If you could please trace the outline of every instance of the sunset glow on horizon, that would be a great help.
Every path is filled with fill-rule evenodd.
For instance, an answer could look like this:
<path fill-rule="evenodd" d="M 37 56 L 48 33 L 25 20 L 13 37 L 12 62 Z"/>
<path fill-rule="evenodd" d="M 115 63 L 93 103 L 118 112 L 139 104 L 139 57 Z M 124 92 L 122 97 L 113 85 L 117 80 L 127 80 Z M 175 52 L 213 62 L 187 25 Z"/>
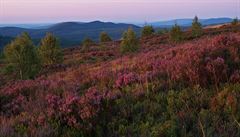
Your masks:
<path fill-rule="evenodd" d="M 0 23 L 28 23 L 49 22 L 72 21 L 88 21 L 99 20 L 103 21 L 126 22 L 136 22 L 157 21 L 180 18 L 191 18 L 197 14 L 200 18 L 223 17 L 233 17 L 240 16 L 240 0 L 213 0 L 209 1 L 205 0 L 184 0 L 180 1 L 174 0 L 109 0 L 98 1 L 100 0 L 90 0 L 86 1 L 82 0 L 0 0 Z"/>

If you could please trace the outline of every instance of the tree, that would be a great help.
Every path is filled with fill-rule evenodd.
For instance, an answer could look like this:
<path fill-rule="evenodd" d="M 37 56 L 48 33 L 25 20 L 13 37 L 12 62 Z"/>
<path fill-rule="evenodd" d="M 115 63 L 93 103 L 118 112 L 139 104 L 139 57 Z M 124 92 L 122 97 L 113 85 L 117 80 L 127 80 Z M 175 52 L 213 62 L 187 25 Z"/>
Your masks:
<path fill-rule="evenodd" d="M 85 38 L 82 43 L 82 49 L 85 50 L 90 49 L 88 48 L 94 44 L 94 41 L 89 38 Z"/>
<path fill-rule="evenodd" d="M 123 33 L 123 39 L 121 43 L 121 47 L 120 49 L 122 53 L 130 52 L 134 52 L 138 50 L 139 48 L 139 43 L 135 33 L 130 27 L 126 32 Z"/>
<path fill-rule="evenodd" d="M 172 28 L 170 32 L 170 39 L 174 42 L 179 42 L 183 40 L 183 33 L 181 29 L 181 27 L 176 24 L 172 27 Z"/>
<path fill-rule="evenodd" d="M 41 60 L 44 65 L 49 65 L 61 63 L 63 62 L 63 52 L 56 37 L 52 34 L 51 33 L 47 33 L 45 37 L 45 38 L 42 39 L 41 42 L 40 46 L 38 52 L 39 50 L 39 53 Z"/>
<path fill-rule="evenodd" d="M 108 42 L 112 41 L 111 37 L 105 32 L 102 32 L 100 35 L 100 42 Z"/>
<path fill-rule="evenodd" d="M 2 64 L 4 60 L 4 55 L 2 51 L 0 49 L 0 64 Z M 0 74 L 2 72 L 2 68 L 0 66 Z"/>
<path fill-rule="evenodd" d="M 192 29 L 192 35 L 193 37 L 197 37 L 201 36 L 203 32 L 201 23 L 199 21 L 197 16 L 195 16 L 194 20 L 193 18 Z"/>
<path fill-rule="evenodd" d="M 0 49 L 0 62 L 4 57 L 4 55 L 2 51 Z"/>
<path fill-rule="evenodd" d="M 237 17 L 234 19 L 233 20 L 231 24 L 233 25 L 237 25 L 238 23 L 239 22 Z"/>
<path fill-rule="evenodd" d="M 144 26 L 142 32 L 141 36 L 144 37 L 149 36 L 153 34 L 154 34 L 155 31 L 153 27 L 151 26 Z"/>
<path fill-rule="evenodd" d="M 8 63 L 8 65 L 13 66 L 13 67 L 18 74 L 20 78 L 21 79 L 25 79 L 34 78 L 35 75 L 39 72 L 40 68 L 40 63 L 38 55 L 35 47 L 30 37 L 27 33 L 23 33 L 19 36 L 8 45 L 4 48 L 4 53 L 6 60 Z"/>

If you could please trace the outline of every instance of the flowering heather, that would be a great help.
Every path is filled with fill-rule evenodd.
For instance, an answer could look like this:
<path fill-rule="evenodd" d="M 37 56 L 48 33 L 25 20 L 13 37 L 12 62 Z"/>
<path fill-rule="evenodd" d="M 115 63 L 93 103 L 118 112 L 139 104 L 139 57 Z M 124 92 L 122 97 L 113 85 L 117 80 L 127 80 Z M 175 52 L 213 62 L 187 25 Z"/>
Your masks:
<path fill-rule="evenodd" d="M 141 48 L 138 53 L 133 53 L 121 56 L 119 49 L 119 42 L 114 42 L 103 49 L 94 46 L 84 52 L 78 48 L 68 49 L 64 50 L 65 58 L 64 65 L 46 66 L 39 75 L 35 80 L 25 80 L 9 82 L 1 87 L 0 92 L 0 136 L 7 134 L 14 136 L 18 135 L 39 136 L 103 136 L 177 136 L 202 136 L 203 133 L 207 136 L 229 136 L 236 137 L 240 135 L 239 125 L 240 117 L 239 103 L 240 99 L 240 74 L 239 69 L 240 59 L 240 33 L 229 32 L 214 36 L 206 35 L 196 40 L 186 41 L 179 44 L 169 44 L 165 37 L 155 36 L 141 39 Z"/>
<path fill-rule="evenodd" d="M 124 86 L 126 86 L 130 84 L 138 81 L 138 76 L 131 72 L 132 73 L 122 73 L 118 74 L 118 78 L 115 83 L 116 87 L 120 88 Z"/>

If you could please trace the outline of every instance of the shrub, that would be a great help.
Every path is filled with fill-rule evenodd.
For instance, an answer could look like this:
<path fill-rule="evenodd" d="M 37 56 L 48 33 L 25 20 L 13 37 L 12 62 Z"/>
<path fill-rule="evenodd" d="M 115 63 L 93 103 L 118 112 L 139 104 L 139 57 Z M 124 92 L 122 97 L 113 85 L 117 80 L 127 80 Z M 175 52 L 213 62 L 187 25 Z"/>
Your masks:
<path fill-rule="evenodd" d="M 118 78 L 115 83 L 116 87 L 120 88 L 124 86 L 128 85 L 137 81 L 138 81 L 138 78 L 136 74 L 132 73 L 125 73 L 121 74 L 122 73 L 118 74 Z"/>
<path fill-rule="evenodd" d="M 6 46 L 4 50 L 4 54 L 9 65 L 13 66 L 18 74 L 19 78 L 22 79 L 27 79 L 32 78 L 37 74 L 40 69 L 39 57 L 38 56 L 36 50 L 30 37 L 27 33 L 23 33 L 23 34 L 19 36 L 13 41 L 8 45 Z"/>
<path fill-rule="evenodd" d="M 156 32 L 156 34 L 160 35 L 165 34 L 166 34 L 170 31 L 169 30 L 165 28 L 166 29 L 161 29 Z"/>
<path fill-rule="evenodd" d="M 172 28 L 170 32 L 170 37 L 171 41 L 176 42 L 181 42 L 183 39 L 183 33 L 181 29 L 181 27 L 176 24 L 172 27 Z"/>
<path fill-rule="evenodd" d="M 94 44 L 94 41 L 89 38 L 85 38 L 82 43 L 82 49 L 85 50 L 90 49 L 88 48 Z"/>
<path fill-rule="evenodd" d="M 139 45 L 138 40 L 136 36 L 134 31 L 130 28 L 125 32 L 124 31 L 123 38 L 123 39 L 121 43 L 121 47 L 120 49 L 122 53 L 133 52 L 137 51 L 139 49 Z"/>
<path fill-rule="evenodd" d="M 144 26 L 142 32 L 141 36 L 144 37 L 149 36 L 153 34 L 155 33 L 153 32 L 155 32 L 153 27 L 151 26 Z"/>
<path fill-rule="evenodd" d="M 195 17 L 192 24 L 192 35 L 193 37 L 197 37 L 201 36 L 203 32 L 201 23 L 199 21 L 197 16 L 195 16 Z"/>
<path fill-rule="evenodd" d="M 105 32 L 102 32 L 100 35 L 100 42 L 108 42 L 112 41 L 111 37 Z"/>
<path fill-rule="evenodd" d="M 54 37 L 54 35 L 50 33 L 46 34 L 45 38 L 42 39 L 41 42 L 39 49 L 39 53 L 41 60 L 44 65 L 49 65 L 61 63 L 63 62 L 63 54 L 62 49 L 61 49 L 58 41 L 56 37 Z"/>

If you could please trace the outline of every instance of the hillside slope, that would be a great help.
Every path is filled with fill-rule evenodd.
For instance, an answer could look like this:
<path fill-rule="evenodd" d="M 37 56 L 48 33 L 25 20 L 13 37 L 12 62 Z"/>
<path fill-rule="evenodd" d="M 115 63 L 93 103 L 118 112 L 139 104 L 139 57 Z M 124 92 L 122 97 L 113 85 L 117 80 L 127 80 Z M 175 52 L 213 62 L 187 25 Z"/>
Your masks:
<path fill-rule="evenodd" d="M 124 55 L 120 53 L 119 48 L 120 41 L 116 41 L 99 45 L 93 45 L 88 51 L 83 51 L 80 47 L 68 48 L 64 50 L 64 63 L 62 64 L 45 67 L 36 79 L 32 80 L 8 81 L 0 86 L 0 136 L 9 135 L 13 136 L 22 135 L 52 137 L 66 136 L 77 137 L 81 136 L 85 137 L 92 136 L 107 137 L 130 136 L 136 137 L 140 136 L 147 137 L 158 136 L 163 137 L 194 136 L 198 137 L 205 136 L 221 136 L 240 137 L 240 131 L 239 125 L 240 119 L 240 73 L 239 69 L 240 59 L 240 26 L 235 27 L 227 26 L 220 28 L 204 30 L 204 35 L 200 38 L 194 39 L 190 37 L 185 41 L 181 43 L 169 43 L 167 35 L 159 35 L 142 38 L 140 41 L 141 48 L 138 52 Z M 185 32 L 186 37 L 190 32 Z"/>

